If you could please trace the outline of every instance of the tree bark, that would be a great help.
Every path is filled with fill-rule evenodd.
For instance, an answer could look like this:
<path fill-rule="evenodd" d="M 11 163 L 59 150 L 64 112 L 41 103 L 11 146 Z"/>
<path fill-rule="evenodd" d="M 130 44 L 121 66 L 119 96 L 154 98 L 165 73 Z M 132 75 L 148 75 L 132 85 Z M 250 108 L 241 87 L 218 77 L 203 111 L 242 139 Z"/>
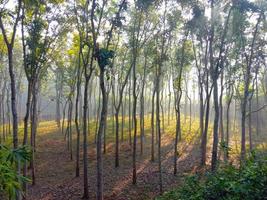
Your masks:
<path fill-rule="evenodd" d="M 87 144 L 88 146 L 87 137 L 87 119 L 88 101 L 88 86 L 90 78 L 87 77 L 85 73 L 86 78 L 85 76 L 84 96 L 84 100 L 83 115 L 83 166 L 84 173 L 83 180 L 84 184 L 83 185 L 83 197 L 84 199 L 88 199 L 89 197 L 88 172 L 88 155 Z"/>
<path fill-rule="evenodd" d="M 81 86 L 81 81 L 80 64 L 80 52 L 79 55 L 79 61 L 77 73 L 77 80 L 76 89 L 77 93 L 76 93 L 75 110 L 75 122 L 77 135 L 76 152 L 76 177 L 79 177 L 80 171 L 80 128 L 79 121 L 80 123 L 79 114 L 79 102 Z"/>
<path fill-rule="evenodd" d="M 154 159 L 155 155 L 154 157 L 155 152 L 154 154 L 155 138 L 154 140 L 155 136 L 154 125 L 155 125 L 154 114 L 155 116 L 154 109 L 155 105 L 154 107 L 155 99 L 156 89 L 155 85 L 153 90 L 152 97 L 152 104 L 151 119 L 151 161 L 154 162 L 155 158 Z"/>
<path fill-rule="evenodd" d="M 103 198 L 103 170 L 102 151 L 102 138 L 104 131 L 106 118 L 107 110 L 107 97 L 104 79 L 104 69 L 101 69 L 99 78 L 100 80 L 100 85 L 102 96 L 102 107 L 100 119 L 99 127 L 97 135 L 97 200 L 102 200 Z"/>

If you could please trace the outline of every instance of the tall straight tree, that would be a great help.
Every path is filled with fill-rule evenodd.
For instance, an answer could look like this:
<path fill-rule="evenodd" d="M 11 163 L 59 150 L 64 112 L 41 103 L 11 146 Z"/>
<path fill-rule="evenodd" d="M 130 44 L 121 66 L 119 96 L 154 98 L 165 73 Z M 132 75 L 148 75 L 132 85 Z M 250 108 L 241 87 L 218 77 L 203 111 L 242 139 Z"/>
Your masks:
<path fill-rule="evenodd" d="M 123 93 L 129 78 L 132 68 L 132 64 L 130 64 L 130 66 L 125 75 L 123 76 L 124 72 L 125 73 L 124 69 L 126 65 L 125 62 L 127 52 L 126 52 L 122 61 L 122 64 L 119 66 L 121 67 L 118 72 L 119 74 L 117 85 L 119 94 L 117 101 L 116 100 L 115 87 L 114 85 L 115 83 L 112 84 L 113 90 L 112 88 L 113 94 L 113 104 L 115 111 L 115 135 L 116 139 L 115 150 L 115 167 L 119 167 L 119 114 L 122 103 L 123 97 Z"/>
<path fill-rule="evenodd" d="M 99 125 L 97 133 L 97 195 L 96 193 L 97 200 L 103 200 L 103 171 L 102 148 L 102 138 L 104 134 L 105 125 L 106 123 L 108 103 L 106 88 L 105 83 L 105 74 L 107 67 L 111 64 L 110 59 L 114 58 L 114 51 L 109 49 L 111 42 L 113 34 L 116 28 L 120 28 L 122 24 L 121 19 L 122 19 L 121 12 L 126 9 L 126 0 L 122 0 L 118 6 L 118 10 L 115 14 L 115 16 L 112 20 L 111 27 L 109 31 L 108 30 L 108 35 L 106 43 L 104 48 L 100 48 L 100 46 L 97 42 L 98 34 L 99 34 L 98 30 L 100 27 L 102 13 L 100 16 L 98 23 L 99 23 L 96 30 L 95 23 L 95 10 L 97 5 L 95 0 L 93 0 L 92 3 L 90 19 L 91 23 L 93 44 L 93 54 L 98 64 L 100 72 L 99 77 L 99 81 L 102 97 L 102 106 Z M 104 1 L 102 5 L 104 7 L 107 1 Z"/>
<path fill-rule="evenodd" d="M 245 125 L 247 114 L 247 106 L 249 98 L 249 89 L 251 82 L 251 71 L 254 59 L 252 58 L 254 57 L 255 45 L 257 39 L 259 28 L 263 14 L 263 11 L 261 11 L 258 16 L 256 24 L 254 29 L 253 36 L 250 48 L 250 50 L 249 54 L 246 54 L 246 59 L 247 59 L 245 71 L 244 79 L 244 90 L 242 98 L 241 109 L 241 160 L 242 162 L 245 158 L 246 152 L 246 130 Z"/>
<path fill-rule="evenodd" d="M 14 46 L 17 29 L 18 24 L 21 16 L 22 0 L 18 0 L 16 5 L 15 8 L 15 17 L 11 20 L 13 20 L 11 36 L 11 39 L 9 39 L 9 34 L 8 36 L 7 30 L 4 23 L 4 17 L 7 16 L 6 14 L 13 12 L 7 9 L 1 9 L 0 16 L 0 26 L 6 46 L 7 46 L 8 58 L 9 73 L 11 84 L 11 107 L 12 111 L 13 127 L 13 144 L 14 148 L 18 148 L 18 120 L 16 104 L 17 104 L 16 99 L 17 101 L 16 94 L 16 84 L 14 71 L 13 60 L 13 48 Z"/>
<path fill-rule="evenodd" d="M 220 110 L 219 106 L 218 83 L 218 79 L 223 70 L 225 63 L 225 57 L 227 54 L 227 40 L 228 27 L 232 11 L 232 7 L 229 8 L 227 14 L 226 18 L 224 21 L 223 30 L 221 34 L 220 35 L 219 43 L 217 44 L 219 48 L 218 49 L 218 56 L 215 60 L 215 43 L 216 36 L 215 27 L 215 1 L 212 0 L 210 3 L 211 11 L 211 23 L 209 39 L 209 52 L 210 76 L 212 81 L 213 91 L 213 98 L 214 108 L 215 114 L 214 112 L 213 131 L 213 141 L 212 152 L 211 169 L 214 171 L 217 167 L 218 151 L 219 135 L 218 137 L 219 124 Z"/>
<path fill-rule="evenodd" d="M 88 132 L 88 124 L 87 120 L 89 107 L 88 98 L 89 80 L 90 82 L 94 69 L 94 64 L 93 66 L 94 59 L 93 46 L 92 41 L 90 38 L 91 30 L 90 13 L 91 15 L 90 2 L 88 1 L 80 1 L 76 0 L 78 1 L 74 1 L 74 10 L 76 25 L 78 31 L 79 39 L 79 57 L 80 61 L 79 61 L 82 66 L 84 73 L 83 72 L 85 83 L 84 81 L 83 104 L 83 118 L 82 122 L 83 126 L 82 132 L 83 136 L 83 199 L 89 199 L 89 193 L 88 172 L 88 136 L 87 138 Z M 79 167 L 77 163 L 79 158 L 77 156 L 77 151 L 76 153 L 76 168 L 77 174 Z M 78 145 L 79 141 L 77 139 L 77 148 L 79 148 Z M 77 130 L 77 123 L 76 128 Z M 79 134 L 79 132 L 76 133 Z"/>

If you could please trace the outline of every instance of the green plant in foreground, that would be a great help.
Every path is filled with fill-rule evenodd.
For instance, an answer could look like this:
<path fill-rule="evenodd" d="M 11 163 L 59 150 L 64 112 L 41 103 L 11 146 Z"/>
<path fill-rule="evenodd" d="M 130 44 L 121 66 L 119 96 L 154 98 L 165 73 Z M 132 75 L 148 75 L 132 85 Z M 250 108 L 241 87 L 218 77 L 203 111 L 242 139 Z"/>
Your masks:
<path fill-rule="evenodd" d="M 238 168 L 232 165 L 226 165 L 220 168 L 217 172 L 213 173 L 208 173 L 202 176 L 198 175 L 194 175 L 187 177 L 183 186 L 166 193 L 162 196 L 156 199 L 159 200 L 242 200 L 262 200 L 267 199 L 267 157 L 260 157 L 252 154 L 250 158 L 243 163 L 242 167 Z"/>
<path fill-rule="evenodd" d="M 25 162 L 30 160 L 31 154 L 31 149 L 27 146 L 22 146 L 16 149 L 12 149 L 7 147 L 8 146 L 0 145 L 0 196 L 9 197 L 9 199 L 15 199 L 16 197 L 16 193 L 21 191 L 21 187 L 22 183 L 28 182 L 30 181 L 28 178 L 21 175 L 17 173 L 18 166 L 22 166 Z"/>

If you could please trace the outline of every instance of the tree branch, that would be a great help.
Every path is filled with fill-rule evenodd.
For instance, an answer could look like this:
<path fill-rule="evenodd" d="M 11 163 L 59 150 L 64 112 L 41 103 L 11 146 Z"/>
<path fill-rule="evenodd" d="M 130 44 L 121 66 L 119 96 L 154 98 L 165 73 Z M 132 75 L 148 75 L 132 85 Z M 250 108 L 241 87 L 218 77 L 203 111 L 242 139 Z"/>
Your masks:
<path fill-rule="evenodd" d="M 264 105 L 258 109 L 250 112 L 251 113 L 247 113 L 246 117 L 247 117 L 253 113 L 258 112 L 261 110 L 263 110 L 266 106 L 267 108 L 267 104 Z"/>

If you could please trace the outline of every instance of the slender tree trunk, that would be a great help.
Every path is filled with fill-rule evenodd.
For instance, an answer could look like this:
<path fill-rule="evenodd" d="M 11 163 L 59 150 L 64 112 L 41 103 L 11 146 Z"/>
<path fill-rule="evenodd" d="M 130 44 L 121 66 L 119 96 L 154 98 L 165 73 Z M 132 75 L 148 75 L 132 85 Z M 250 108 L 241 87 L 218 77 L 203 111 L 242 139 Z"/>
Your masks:
<path fill-rule="evenodd" d="M 178 93 L 175 101 L 176 105 L 176 127 L 175 142 L 175 146 L 174 150 L 175 148 L 174 155 L 174 175 L 178 174 L 177 173 L 177 168 L 178 152 L 178 144 L 179 136 L 181 133 L 181 124 L 180 107 L 180 101 L 182 96 L 182 92 L 181 89 Z"/>
<path fill-rule="evenodd" d="M 32 152 L 32 156 L 30 166 L 31 166 L 32 184 L 33 185 L 35 185 L 35 162 L 34 164 L 35 158 L 35 150 L 36 152 L 35 145 L 35 141 L 37 126 L 37 92 L 37 82 L 35 78 L 33 79 L 32 92 L 32 105 L 31 122 L 31 145 L 33 149 Z"/>
<path fill-rule="evenodd" d="M 131 99 L 131 95 L 132 97 L 131 92 L 131 74 L 130 72 L 129 85 L 129 94 L 128 92 L 129 98 L 128 96 L 129 100 L 128 115 L 128 124 L 129 140 L 129 144 L 132 145 L 132 133 L 131 135 L 132 131 L 132 128 L 131 119 L 132 121 L 131 116 L 131 102 L 132 104 Z"/>
<path fill-rule="evenodd" d="M 62 127 L 61 131 L 62 135 L 64 134 L 65 122 L 66 109 L 67 105 L 67 101 L 66 101 L 64 106 L 63 109 L 63 116 Z"/>
<path fill-rule="evenodd" d="M 132 113 L 134 130 L 133 147 L 133 165 L 132 169 L 133 169 L 132 183 L 135 185 L 137 181 L 136 166 L 136 152 L 137 134 L 137 121 L 136 112 L 137 102 L 136 85 L 136 80 L 137 82 L 136 73 L 136 65 L 137 47 L 135 47 L 134 51 L 134 55 L 133 72 L 133 111 Z"/>
<path fill-rule="evenodd" d="M 4 124 L 6 124 L 5 115 L 6 114 L 5 111 L 5 107 L 4 103 L 5 99 L 6 83 L 5 79 L 4 81 L 3 90 L 2 90 L 3 92 L 1 100 L 3 101 L 0 104 L 0 108 L 2 104 L 2 115 L 3 113 L 2 118 L 2 132 L 3 130 L 2 137 L 4 143 L 6 139 L 5 129 L 6 125 Z M 1 108 L 0 109 L 0 116 L 1 114 Z M 1 140 L 0 142 L 1 144 Z"/>
<path fill-rule="evenodd" d="M 246 118 L 247 104 L 249 93 L 249 89 L 251 77 L 251 68 L 253 60 L 254 54 L 254 48 L 258 31 L 259 25 L 261 21 L 262 15 L 263 17 L 263 12 L 261 12 L 257 20 L 257 22 L 254 30 L 253 35 L 252 43 L 250 49 L 250 54 L 246 67 L 244 78 L 245 79 L 243 96 L 241 108 L 241 161 L 244 161 L 246 153 L 246 126 L 245 128 Z"/>
<path fill-rule="evenodd" d="M 143 92 L 144 88 L 143 87 L 140 95 L 140 155 L 143 155 L 143 150 L 144 134 L 144 126 L 142 125 L 144 125 L 143 121 L 144 123 L 144 90 Z"/>
<path fill-rule="evenodd" d="M 165 97 L 163 97 L 164 93 L 164 89 L 161 93 L 160 106 L 161 112 L 162 126 L 162 133 L 166 132 L 165 131 L 165 122 L 164 107 L 164 102 L 163 98 Z M 162 88 L 164 88 L 163 79 L 162 81 Z"/>
<path fill-rule="evenodd" d="M 70 119 L 71 105 L 71 97 L 68 97 L 68 103 L 69 101 L 68 105 L 67 120 L 67 127 L 65 135 L 65 137 L 67 140 L 67 149 L 69 152 L 70 148 L 70 144 L 71 146 L 70 141 L 70 135 L 71 123 Z"/>
<path fill-rule="evenodd" d="M 69 136 L 70 152 L 70 160 L 73 160 L 73 152 L 72 139 L 73 141 L 72 136 L 72 113 L 73 107 L 72 96 L 71 96 L 69 108 Z"/>
<path fill-rule="evenodd" d="M 217 166 L 217 162 L 218 146 L 218 131 L 219 113 L 218 95 L 218 93 L 217 80 L 214 80 L 213 85 L 214 89 L 213 92 L 215 113 L 214 117 L 213 134 L 213 139 L 212 156 L 212 163 L 211 161 L 212 166 L 211 167 L 213 171 L 216 170 Z"/>
<path fill-rule="evenodd" d="M 88 90 L 89 78 L 88 78 L 85 73 L 86 78 L 85 76 L 84 96 L 84 100 L 83 115 L 83 166 L 84 171 L 83 182 L 84 182 L 83 187 L 83 197 L 84 199 L 88 199 L 89 197 L 88 172 L 88 159 L 87 144 L 88 146 L 87 137 L 87 119 L 88 101 Z"/>
<path fill-rule="evenodd" d="M 15 76 L 13 66 L 13 48 L 8 48 L 8 56 L 9 68 L 9 72 L 11 84 L 11 104 L 12 116 L 13 122 L 12 126 L 13 130 L 13 145 L 15 149 L 18 147 L 18 123 L 16 99 L 16 89 Z"/>
<path fill-rule="evenodd" d="M 161 133 L 160 116 L 160 90 L 159 86 L 161 73 L 161 65 L 159 65 L 157 76 L 156 91 L 156 123 L 157 127 L 158 145 L 158 161 L 159 179 L 159 188 L 161 194 L 163 192 L 162 177 L 161 160 Z"/>
<path fill-rule="evenodd" d="M 121 118 L 122 116 L 121 121 L 121 142 L 125 141 L 124 140 L 124 103 L 122 99 L 121 110 Z M 123 97 L 122 98 L 123 100 Z"/>
<path fill-rule="evenodd" d="M 187 114 L 188 111 L 187 109 L 188 107 L 188 100 L 187 95 L 184 95 L 184 124 L 186 124 L 188 112 Z M 185 94 L 187 94 L 188 93 L 187 88 L 187 74 L 186 71 L 184 76 L 185 80 L 184 83 L 185 81 Z"/>
<path fill-rule="evenodd" d="M 215 171 L 217 167 L 218 141 L 218 137 L 219 113 L 218 91 L 218 85 L 217 81 L 219 73 L 217 67 L 214 62 L 213 44 L 214 36 L 214 21 L 211 25 L 211 31 L 209 41 L 210 41 L 209 46 L 210 71 L 213 85 L 213 93 L 214 113 L 213 132 L 213 137 L 212 156 L 211 167 L 212 171 Z M 211 0 L 211 18 L 214 18 L 214 0 Z"/>
<path fill-rule="evenodd" d="M 219 131 L 220 139 L 220 143 L 224 145 L 225 143 L 224 126 L 224 117 L 223 110 L 224 112 L 223 107 L 223 91 L 224 93 L 223 78 L 224 74 L 222 70 L 220 78 L 220 88 L 219 105 Z M 224 157 L 225 157 L 225 150 L 220 148 L 219 150 L 218 157 L 219 161 L 221 158 L 222 152 Z"/>
<path fill-rule="evenodd" d="M 30 112 L 31 105 L 32 89 L 32 85 L 31 80 L 28 80 L 28 85 L 27 96 L 26 107 L 26 111 L 24 119 L 24 132 L 23 141 L 23 145 L 27 145 L 28 141 L 28 127 Z M 23 185 L 23 190 L 24 192 L 23 199 L 26 199 L 27 189 L 27 185 L 26 181 Z M 25 162 L 23 169 L 23 176 L 27 177 L 27 162 Z"/>
<path fill-rule="evenodd" d="M 6 90 L 7 95 L 6 100 L 7 98 L 6 106 L 7 104 L 7 113 L 8 127 L 8 133 L 10 137 L 11 135 L 11 120 L 10 105 L 10 91 L 8 86 L 7 88 L 7 92 Z"/>
<path fill-rule="evenodd" d="M 56 122 L 59 129 L 60 129 L 61 125 L 61 116 L 60 107 L 61 91 L 61 83 L 58 83 L 61 81 L 59 76 L 60 71 L 57 71 L 56 74 L 57 79 L 56 82 L 56 91 L 57 89 L 56 94 Z"/>
<path fill-rule="evenodd" d="M 101 69 L 100 72 L 100 86 L 102 94 L 102 107 L 100 121 L 97 137 L 97 200 L 102 200 L 103 198 L 103 168 L 102 153 L 101 148 L 102 150 L 102 138 L 105 126 L 106 117 L 107 113 L 107 97 L 105 85 L 104 80 L 104 69 Z"/>
<path fill-rule="evenodd" d="M 251 113 L 252 109 L 252 100 L 250 97 L 249 104 L 249 110 L 248 121 L 249 131 L 248 129 L 249 137 L 249 149 L 251 152 L 253 148 L 252 139 L 252 117 L 250 113 Z"/>
<path fill-rule="evenodd" d="M 199 116 L 200 120 L 200 132 L 202 137 L 204 130 L 204 110 L 203 95 L 203 86 L 200 82 L 199 87 L 200 92 L 199 95 L 199 101 L 200 99 L 199 104 L 199 111 L 200 109 L 199 113 L 200 117 Z"/>
<path fill-rule="evenodd" d="M 100 108 L 101 104 L 101 97 L 100 99 L 101 94 L 101 90 L 99 90 L 98 103 L 97 113 L 96 117 L 96 121 L 95 136 L 94 142 L 96 145 L 97 139 L 97 134 L 99 127 L 98 128 L 99 124 L 99 118 L 100 110 L 101 106 Z"/>
<path fill-rule="evenodd" d="M 115 167 L 119 167 L 119 115 L 118 117 L 119 113 L 119 110 L 117 109 L 115 109 L 115 133 L 116 137 L 115 152 Z"/>
<path fill-rule="evenodd" d="M 201 166 L 207 165 L 206 164 L 206 159 L 207 143 L 207 139 L 209 123 L 210 106 L 210 100 L 209 89 L 208 82 L 206 82 L 206 104 L 205 109 L 206 107 L 205 114 L 205 119 L 204 130 L 201 139 Z"/>
<path fill-rule="evenodd" d="M 77 135 L 76 152 L 76 177 L 79 177 L 80 173 L 80 128 L 79 121 L 80 123 L 79 114 L 79 101 L 81 94 L 80 96 L 81 84 L 80 61 L 80 53 L 79 56 L 79 62 L 77 74 L 78 75 L 77 78 L 76 90 L 77 90 L 76 96 L 75 107 L 75 122 Z"/>
<path fill-rule="evenodd" d="M 220 115 L 219 120 L 220 118 L 220 131 L 221 141 L 223 144 L 225 140 L 224 133 L 223 116 L 224 118 L 223 113 L 223 89 L 224 91 L 223 82 L 223 70 L 221 73 L 221 85 L 220 98 L 219 96 L 220 101 L 219 103 Z"/>
<path fill-rule="evenodd" d="M 109 94 L 109 92 L 107 92 L 107 102 L 106 100 L 107 107 L 107 111 L 105 119 L 104 131 L 103 136 L 104 141 L 103 148 L 103 154 L 107 153 L 106 152 L 106 139 L 107 127 L 107 123 L 108 109 Z"/>
<path fill-rule="evenodd" d="M 115 152 L 115 167 L 119 167 L 119 114 L 121 105 L 123 108 L 123 92 L 128 80 L 128 78 L 131 72 L 132 68 L 132 65 L 129 69 L 120 89 L 118 87 L 118 103 L 116 106 L 115 97 L 115 96 L 114 97 L 114 103 L 113 107 L 115 110 L 115 120 L 116 124 L 115 133 L 116 137 Z M 123 126 L 124 122 L 123 109 L 122 110 L 122 133 L 124 128 Z M 113 96 L 114 94 L 115 95 L 114 92 L 114 86 L 113 88 Z M 123 139 L 122 137 L 121 139 Z"/>
<path fill-rule="evenodd" d="M 170 116 L 171 110 L 170 112 L 171 108 L 171 96 L 172 98 L 171 91 L 171 82 L 169 78 L 168 85 L 168 93 L 169 91 L 168 98 L 168 127 L 170 124 Z M 171 76 L 170 74 L 169 76 Z"/>
<path fill-rule="evenodd" d="M 259 107 L 259 94 L 258 81 L 258 77 L 256 77 L 256 109 L 260 108 Z M 260 131 L 259 124 L 259 114 L 260 113 L 256 112 L 256 133 L 258 136 Z"/>
<path fill-rule="evenodd" d="M 229 98 L 227 102 L 226 117 L 226 147 L 227 147 L 226 151 L 225 160 L 228 160 L 229 158 L 229 140 L 230 136 L 229 133 L 230 127 L 229 129 L 230 125 L 230 108 L 233 95 L 233 91 L 230 91 L 231 89 L 230 87 L 229 89 L 229 93 L 231 93 L 227 96 L 229 96 Z"/>
<path fill-rule="evenodd" d="M 153 163 L 155 159 L 154 156 L 154 149 L 155 141 L 154 142 L 155 135 L 154 137 L 155 133 L 154 128 L 155 123 L 154 117 L 155 113 L 154 115 L 154 109 L 155 105 L 154 107 L 155 99 L 156 90 L 154 87 L 152 97 L 152 104 L 151 119 L 151 160 Z"/>

